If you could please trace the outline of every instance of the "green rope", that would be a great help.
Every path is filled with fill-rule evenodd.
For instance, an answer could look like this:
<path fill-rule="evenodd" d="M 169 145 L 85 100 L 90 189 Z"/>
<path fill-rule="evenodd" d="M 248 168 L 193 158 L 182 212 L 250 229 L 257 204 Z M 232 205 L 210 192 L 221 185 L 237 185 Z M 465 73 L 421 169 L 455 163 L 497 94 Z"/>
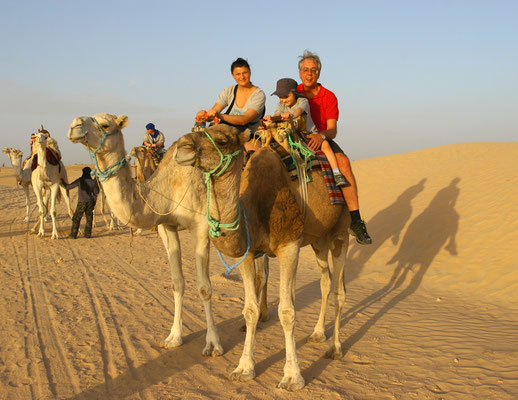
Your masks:
<path fill-rule="evenodd" d="M 229 166 L 234 157 L 241 153 L 242 148 L 231 154 L 223 154 L 207 131 L 204 132 L 218 152 L 220 157 L 220 160 L 217 166 L 209 172 L 205 172 L 205 182 L 207 190 L 206 213 L 206 219 L 209 226 L 209 234 L 212 238 L 221 236 L 221 228 L 230 231 L 235 231 L 239 229 L 240 223 L 241 206 L 238 202 L 238 215 L 235 221 L 231 223 L 226 223 L 224 224 L 210 216 L 209 210 L 210 206 L 210 186 L 211 176 L 213 175 L 217 177 L 221 176 Z"/>
<path fill-rule="evenodd" d="M 305 146 L 300 143 L 294 142 L 292 138 L 293 132 L 291 128 L 285 128 L 285 132 L 287 136 L 289 145 L 290 145 L 291 154 L 292 161 L 295 166 L 296 162 L 293 153 L 296 148 L 304 158 L 304 169 L 307 171 L 311 169 L 311 165 L 309 162 L 309 169 L 308 166 L 308 162 L 310 158 L 315 156 L 315 153 Z M 306 183 L 311 181 L 309 174 L 306 177 Z M 298 174 L 298 168 L 297 170 L 297 176 Z M 300 180 L 300 175 L 299 178 Z"/>
<path fill-rule="evenodd" d="M 107 137 L 120 131 L 118 130 L 106 133 L 94 117 L 89 117 L 97 126 L 103 136 L 99 145 L 94 151 L 90 150 L 91 155 L 94 160 L 96 165 L 94 169 L 91 173 L 92 177 L 96 176 L 99 182 L 103 182 L 113 175 L 117 173 L 119 170 L 127 165 L 127 161 L 125 157 L 103 170 L 99 166 L 97 158 L 97 153 L 103 145 Z M 86 138 L 86 134 L 84 124 L 81 125 L 83 133 Z"/>

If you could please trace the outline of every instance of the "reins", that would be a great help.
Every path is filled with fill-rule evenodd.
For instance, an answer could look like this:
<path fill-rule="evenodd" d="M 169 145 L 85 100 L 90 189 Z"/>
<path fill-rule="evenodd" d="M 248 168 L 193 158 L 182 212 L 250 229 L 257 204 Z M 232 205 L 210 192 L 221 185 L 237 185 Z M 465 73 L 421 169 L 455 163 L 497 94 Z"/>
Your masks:
<path fill-rule="evenodd" d="M 115 130 L 111 132 L 105 132 L 101 125 L 97 121 L 94 117 L 90 117 L 91 121 L 93 121 L 97 126 L 102 135 L 101 143 L 99 145 L 95 150 L 89 150 L 92 157 L 95 162 L 95 168 L 91 173 L 92 177 L 96 176 L 99 182 L 103 182 L 113 175 L 117 173 L 119 170 L 127 165 L 127 161 L 125 157 L 121 159 L 113 164 L 109 166 L 103 171 L 98 164 L 97 153 L 103 145 L 107 137 L 117 133 L 121 131 Z M 85 129 L 84 124 L 81 124 L 82 131 L 86 139 L 87 138 Z"/>
<path fill-rule="evenodd" d="M 221 252 L 217 248 L 216 250 L 220 259 L 226 268 L 225 275 L 229 275 L 233 270 L 235 268 L 241 264 L 248 255 L 250 248 L 250 241 L 249 232 L 245 209 L 238 203 L 237 208 L 237 212 L 238 214 L 235 221 L 231 223 L 222 223 L 210 216 L 209 208 L 210 206 L 210 187 L 211 177 L 214 176 L 219 177 L 227 170 L 233 158 L 240 154 L 243 149 L 240 149 L 231 154 L 223 154 L 207 131 L 204 131 L 205 134 L 216 149 L 220 157 L 220 160 L 217 166 L 208 172 L 204 172 L 207 195 L 206 208 L 206 219 L 209 226 L 209 234 L 211 238 L 222 236 L 221 229 L 229 231 L 235 231 L 239 229 L 240 225 L 240 214 L 243 213 L 246 235 L 246 251 L 239 261 L 232 265 L 230 265 L 224 260 Z"/>

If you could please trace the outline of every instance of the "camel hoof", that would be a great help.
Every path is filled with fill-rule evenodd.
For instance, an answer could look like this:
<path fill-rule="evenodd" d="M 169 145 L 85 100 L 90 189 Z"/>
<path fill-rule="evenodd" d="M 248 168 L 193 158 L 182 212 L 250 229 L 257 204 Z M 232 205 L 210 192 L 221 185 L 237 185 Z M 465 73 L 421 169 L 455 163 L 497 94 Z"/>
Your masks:
<path fill-rule="evenodd" d="M 183 343 L 183 341 L 181 337 L 176 338 L 172 337 L 174 338 L 167 338 L 162 342 L 160 346 L 163 348 L 173 348 L 181 346 Z"/>
<path fill-rule="evenodd" d="M 309 336 L 308 341 L 309 342 L 321 343 L 326 341 L 326 337 L 325 334 L 316 332 L 314 332 Z"/>
<path fill-rule="evenodd" d="M 325 353 L 325 357 L 331 359 L 336 360 L 341 359 L 343 355 L 342 354 L 341 349 L 337 348 L 336 348 L 333 346 Z"/>
<path fill-rule="evenodd" d="M 303 377 L 299 374 L 298 375 L 286 377 L 286 376 L 282 379 L 278 386 L 278 388 L 283 389 L 289 391 L 294 391 L 302 389 L 305 385 L 305 382 Z"/>
<path fill-rule="evenodd" d="M 242 370 L 238 368 L 232 372 L 229 376 L 230 380 L 243 382 L 251 380 L 255 378 L 255 372 L 252 368 L 252 370 Z"/>
<path fill-rule="evenodd" d="M 215 357 L 220 356 L 224 354 L 224 350 L 220 344 L 216 344 L 208 343 L 202 352 L 202 355 L 207 357 L 210 356 Z"/>

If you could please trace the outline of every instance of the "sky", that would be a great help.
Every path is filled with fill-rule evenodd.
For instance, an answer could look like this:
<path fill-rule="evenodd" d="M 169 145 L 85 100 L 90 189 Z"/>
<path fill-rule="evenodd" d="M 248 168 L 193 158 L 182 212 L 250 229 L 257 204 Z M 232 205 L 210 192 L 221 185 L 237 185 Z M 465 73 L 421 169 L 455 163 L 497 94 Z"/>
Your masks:
<path fill-rule="evenodd" d="M 141 143 L 146 124 L 151 121 L 166 135 L 166 148 L 191 129 L 196 112 L 213 106 L 221 89 L 234 84 L 229 65 L 238 57 L 246 58 L 252 67 L 252 82 L 267 94 L 266 113 L 273 113 L 278 99 L 272 93 L 279 78 L 290 77 L 298 80 L 298 57 L 306 49 L 318 54 L 322 60 L 321 83 L 337 95 L 340 112 L 337 141 L 352 160 L 369 158 L 464 142 L 516 142 L 518 135 L 518 1 L 493 0 L 483 1 L 474 0 L 308 1 L 182 1 L 134 0 L 46 1 L 2 0 L 0 6 L 0 147 L 15 147 L 28 154 L 30 135 L 43 125 L 59 143 L 65 164 L 90 163 L 88 152 L 81 145 L 70 143 L 66 136 L 70 124 L 76 116 L 89 116 L 102 112 L 129 116 L 130 125 L 123 131 L 127 151 Z M 0 152 L 0 165 L 10 166 L 7 155 Z"/>

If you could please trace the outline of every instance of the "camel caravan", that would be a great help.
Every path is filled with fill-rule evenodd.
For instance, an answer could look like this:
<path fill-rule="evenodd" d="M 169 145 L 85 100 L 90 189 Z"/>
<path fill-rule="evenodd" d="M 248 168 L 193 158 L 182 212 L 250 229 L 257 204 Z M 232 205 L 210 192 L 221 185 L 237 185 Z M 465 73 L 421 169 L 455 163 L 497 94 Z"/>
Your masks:
<path fill-rule="evenodd" d="M 7 147 L 2 150 L 9 158 L 13 169 L 17 184 L 24 190 L 26 206 L 24 222 L 30 223 L 31 208 L 30 187 L 32 186 L 36 199 L 36 206 L 39 211 L 38 219 L 30 230 L 31 234 L 37 232 L 38 237 L 45 237 L 45 223 L 50 218 L 52 222 L 52 239 L 59 238 L 56 222 L 56 205 L 62 198 L 65 202 L 68 214 L 71 219 L 74 213 L 71 208 L 69 192 L 65 186 L 68 180 L 67 172 L 63 163 L 58 143 L 42 125 L 38 132 L 31 135 L 31 153 L 24 161 L 22 150 Z M 111 230 L 118 229 L 118 225 L 114 216 L 110 212 L 110 220 L 105 216 L 106 202 L 106 197 L 101 187 L 100 205 L 99 209 L 107 227 Z"/>
<path fill-rule="evenodd" d="M 258 256 L 278 257 L 280 272 L 280 298 L 278 314 L 285 334 L 286 358 L 283 376 L 278 386 L 289 391 L 301 389 L 305 385 L 298 362 L 294 335 L 295 319 L 294 297 L 296 273 L 300 248 L 309 244 L 313 248 L 321 275 L 322 304 L 319 317 L 309 341 L 325 342 L 325 316 L 329 294 L 333 291 L 335 297 L 334 330 L 326 356 L 335 359 L 343 356 L 339 333 L 341 312 L 345 302 L 344 270 L 349 240 L 350 217 L 344 201 L 334 201 L 323 169 L 313 167 L 309 152 L 297 138 L 293 123 L 283 126 L 270 125 L 262 134 L 263 146 L 252 155 L 244 166 L 243 146 L 249 139 L 249 130 L 242 132 L 233 126 L 222 124 L 195 129 L 183 136 L 168 149 L 156 170 L 145 172 L 146 156 L 142 151 L 140 168 L 145 180 L 134 179 L 127 158 L 122 131 L 128 124 L 128 117 L 108 114 L 97 114 L 92 117 L 76 117 L 70 125 L 68 137 L 71 142 L 83 144 L 95 157 L 97 171 L 103 178 L 102 185 L 111 209 L 122 225 L 145 229 L 156 225 L 167 253 L 171 269 L 175 304 L 173 326 L 162 344 L 166 349 L 182 345 L 182 300 L 185 286 L 181 262 L 179 229 L 188 229 L 194 238 L 198 291 L 205 310 L 207 329 L 205 346 L 201 353 L 206 356 L 218 356 L 224 353 L 214 321 L 211 302 L 212 290 L 209 271 L 209 242 L 213 243 L 230 273 L 238 265 L 242 276 L 245 293 L 244 315 L 246 323 L 245 345 L 238 365 L 230 375 L 230 380 L 245 381 L 255 378 L 254 348 L 257 322 L 267 318 L 266 295 L 268 262 L 256 263 Z M 222 255 L 239 259 L 235 265 L 227 265 Z M 329 252 L 333 260 L 331 268 L 328 262 Z M 292 164 L 292 172 L 285 167 Z"/>

